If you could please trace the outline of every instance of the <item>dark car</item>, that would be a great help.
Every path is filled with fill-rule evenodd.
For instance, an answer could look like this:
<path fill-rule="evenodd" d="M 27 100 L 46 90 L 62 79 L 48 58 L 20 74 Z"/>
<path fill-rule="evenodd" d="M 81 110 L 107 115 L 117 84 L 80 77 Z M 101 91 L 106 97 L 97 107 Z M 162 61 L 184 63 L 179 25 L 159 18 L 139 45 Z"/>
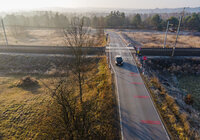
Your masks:
<path fill-rule="evenodd" d="M 115 56 L 115 64 L 121 66 L 123 65 L 123 59 L 120 55 L 116 55 L 118 56 Z"/>

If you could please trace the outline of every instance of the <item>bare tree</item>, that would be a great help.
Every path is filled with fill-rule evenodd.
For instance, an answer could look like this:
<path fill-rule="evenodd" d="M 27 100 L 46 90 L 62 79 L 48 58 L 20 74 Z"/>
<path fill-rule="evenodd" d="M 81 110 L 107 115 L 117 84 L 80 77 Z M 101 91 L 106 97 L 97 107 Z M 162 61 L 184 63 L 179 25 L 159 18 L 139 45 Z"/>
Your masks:
<path fill-rule="evenodd" d="M 83 101 L 83 98 L 82 100 L 83 92 L 83 87 L 85 75 L 86 72 L 90 69 L 88 64 L 89 59 L 86 58 L 87 53 L 87 49 L 84 47 L 89 47 L 93 46 L 95 38 L 95 37 L 91 35 L 91 30 L 87 27 L 84 26 L 84 18 L 80 18 L 76 17 L 73 18 L 72 18 L 70 27 L 64 30 L 64 33 L 67 45 L 68 45 L 73 48 L 74 61 L 75 62 L 68 66 L 70 66 L 71 70 L 75 75 L 75 79 L 78 81 L 79 89 L 80 101 L 82 105 Z"/>
<path fill-rule="evenodd" d="M 92 36 L 89 28 L 84 26 L 84 18 L 74 18 L 71 22 L 71 26 L 64 31 L 65 36 L 67 44 L 72 47 L 73 50 L 74 60 L 67 64 L 70 69 L 67 76 L 59 79 L 59 81 L 53 90 L 50 89 L 51 96 L 55 99 L 56 102 L 60 107 L 62 115 L 62 119 L 64 123 L 66 131 L 66 135 L 65 139 L 84 139 L 82 140 L 91 139 L 105 139 L 109 134 L 113 134 L 110 129 L 112 125 L 112 121 L 108 118 L 112 116 L 102 111 L 108 109 L 108 108 L 106 100 L 99 98 L 100 97 L 98 93 L 94 96 L 90 97 L 90 99 L 83 100 L 84 91 L 83 88 L 85 84 L 89 84 L 91 82 L 95 82 L 95 79 L 90 77 L 92 79 L 86 79 L 89 71 L 94 67 L 95 63 L 91 63 L 94 59 L 87 58 L 87 50 L 83 48 L 87 46 L 92 46 L 94 41 L 96 38 Z"/>
<path fill-rule="evenodd" d="M 100 113 L 98 108 L 98 102 L 96 102 L 98 96 L 94 97 L 89 101 L 86 101 L 80 106 L 78 97 L 76 95 L 74 84 L 70 79 L 71 78 L 62 77 L 56 85 L 54 89 L 50 89 L 48 86 L 48 88 L 53 98 L 60 107 L 61 108 L 62 116 L 65 128 L 66 128 L 66 132 L 65 137 L 67 139 L 81 139 L 85 140 L 87 139 L 104 138 L 106 134 L 103 134 L 95 127 L 101 124 L 102 126 L 102 120 L 96 118 L 95 115 L 96 114 Z M 109 122 L 106 122 L 105 125 L 109 125 Z"/>

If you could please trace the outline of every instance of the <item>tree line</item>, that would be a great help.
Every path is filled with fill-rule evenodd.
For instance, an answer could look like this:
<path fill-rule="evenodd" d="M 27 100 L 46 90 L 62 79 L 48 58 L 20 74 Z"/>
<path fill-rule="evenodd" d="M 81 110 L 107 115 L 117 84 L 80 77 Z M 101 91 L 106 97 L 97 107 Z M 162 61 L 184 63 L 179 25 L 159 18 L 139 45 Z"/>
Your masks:
<path fill-rule="evenodd" d="M 34 15 L 28 16 L 14 14 L 10 14 L 6 15 L 3 19 L 6 26 L 23 26 L 40 27 L 67 27 L 69 24 L 69 19 L 66 15 L 56 12 L 57 13 L 49 11 L 45 11 L 43 12 L 39 12 Z"/>
<path fill-rule="evenodd" d="M 179 16 L 182 14 L 177 14 L 177 13 L 170 17 L 165 18 L 166 14 L 131 14 L 127 15 L 126 16 L 124 12 L 115 11 L 111 11 L 108 15 L 104 16 L 99 16 L 91 15 L 81 16 L 85 18 L 85 25 L 98 28 L 98 27 L 105 28 L 116 28 L 143 29 L 147 29 L 162 30 L 166 29 L 167 23 L 169 21 L 173 28 L 177 28 L 177 27 L 179 23 Z M 70 14 L 47 11 L 43 11 L 31 16 L 26 16 L 18 14 L 11 14 L 7 15 L 3 18 L 5 25 L 10 26 L 23 26 L 44 27 L 54 27 L 65 28 L 69 26 L 70 24 L 70 21 L 74 18 L 78 16 L 74 14 Z M 200 31 L 200 13 L 186 13 L 183 19 L 182 20 L 181 28 L 185 30 L 191 30 Z"/>
<path fill-rule="evenodd" d="M 140 14 L 136 14 L 133 16 L 127 15 L 129 16 L 125 16 L 125 13 L 121 13 L 118 11 L 114 11 L 116 12 L 111 12 L 108 16 L 104 17 L 104 21 L 105 27 L 110 28 L 124 28 L 143 29 L 149 29 L 162 30 L 166 29 L 167 24 L 168 20 L 171 26 L 171 27 L 176 28 L 178 27 L 179 21 L 179 17 L 177 16 L 172 16 L 168 18 L 167 19 L 162 17 L 162 14 L 156 14 L 144 17 L 145 16 Z M 191 14 L 187 14 L 187 15 L 183 17 L 181 27 L 182 28 L 186 30 L 193 30 L 200 31 L 200 13 L 193 13 Z"/>

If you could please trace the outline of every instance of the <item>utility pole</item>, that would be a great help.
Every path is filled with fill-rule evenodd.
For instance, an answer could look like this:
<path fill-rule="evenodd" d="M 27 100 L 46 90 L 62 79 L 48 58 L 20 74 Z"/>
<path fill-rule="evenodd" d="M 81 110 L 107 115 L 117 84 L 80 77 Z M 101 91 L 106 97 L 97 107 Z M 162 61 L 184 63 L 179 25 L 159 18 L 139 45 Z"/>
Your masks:
<path fill-rule="evenodd" d="M 1 19 L 3 31 L 4 31 L 4 35 L 6 43 L 7 46 L 8 44 L 8 42 L 5 29 L 3 19 Z"/>
<path fill-rule="evenodd" d="M 169 27 L 169 20 L 167 23 L 167 27 L 165 35 L 164 44 L 163 48 L 167 47 L 166 46 L 166 43 L 167 35 Z"/>
<path fill-rule="evenodd" d="M 184 16 L 184 12 L 185 8 L 184 7 L 183 12 L 179 19 L 179 23 L 177 31 L 176 39 L 175 44 L 172 51 L 172 56 L 174 56 L 174 52 L 176 47 L 177 42 L 180 30 L 180 28 L 183 16 Z"/>

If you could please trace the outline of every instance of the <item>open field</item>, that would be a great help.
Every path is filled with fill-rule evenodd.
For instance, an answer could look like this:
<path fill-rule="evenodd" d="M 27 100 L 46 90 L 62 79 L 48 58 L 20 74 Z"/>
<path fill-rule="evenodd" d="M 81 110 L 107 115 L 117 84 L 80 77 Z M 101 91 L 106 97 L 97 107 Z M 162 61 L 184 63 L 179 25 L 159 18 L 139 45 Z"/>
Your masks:
<path fill-rule="evenodd" d="M 59 111 L 53 103 L 53 101 L 49 94 L 49 92 L 45 85 L 53 87 L 55 83 L 59 78 L 55 75 L 62 72 L 56 70 L 60 69 L 65 70 L 64 64 L 68 62 L 66 58 L 60 57 L 31 56 L 11 55 L 0 55 L 1 59 L 0 70 L 0 129 L 0 139 L 30 139 L 53 138 L 58 138 L 63 132 L 62 125 L 56 120 L 59 120 Z M 30 76 L 38 81 L 38 86 L 35 86 L 27 88 L 23 88 L 16 86 L 23 76 L 32 75 Z M 54 70 L 51 72 L 52 65 Z"/>
<path fill-rule="evenodd" d="M 0 134 L 0 138 L 5 139 L 36 139 L 41 136 L 47 135 L 51 135 L 47 133 L 47 127 L 52 128 L 51 123 L 51 122 L 47 123 L 47 121 L 44 125 L 44 121 L 45 119 L 54 114 L 48 108 L 48 107 L 53 108 L 52 104 L 51 106 L 52 100 L 48 95 L 46 91 L 46 89 L 43 84 L 39 82 L 39 87 L 36 89 L 33 88 L 28 90 L 16 87 L 15 88 L 15 83 L 22 77 L 20 76 L 10 76 L 8 77 L 1 77 L 0 80 Z M 50 78 L 43 78 L 39 79 L 42 80 L 48 85 L 49 85 L 52 79 Z M 54 133 L 55 134 L 56 133 L 56 129 Z M 43 132 L 41 131 L 43 128 Z M 57 137 L 56 134 L 55 137 Z"/>
<path fill-rule="evenodd" d="M 61 108 L 50 95 L 50 91 L 48 90 L 47 86 L 53 89 L 61 78 L 60 76 L 66 76 L 65 74 L 68 70 L 66 65 L 74 60 L 63 57 L 43 56 L 30 56 L 0 55 L 1 60 L 0 65 L 0 139 L 57 139 L 66 138 L 66 127 L 64 124 L 61 112 Z M 93 124 L 91 129 L 97 132 L 97 134 L 104 138 L 119 139 L 119 131 L 117 110 L 114 92 L 112 90 L 112 78 L 105 58 L 95 58 L 94 61 L 94 68 L 87 74 L 86 83 L 84 86 L 84 93 L 83 98 L 84 102 L 89 102 L 91 101 L 95 103 L 96 112 L 91 111 L 93 118 L 99 123 Z M 18 84 L 23 77 L 29 75 L 38 82 L 38 86 L 24 87 L 19 87 Z M 95 134 L 91 137 L 95 138 Z"/>
<path fill-rule="evenodd" d="M 8 43 L 11 45 L 40 45 L 49 46 L 47 45 L 54 46 L 61 46 L 66 45 L 65 41 L 64 40 L 64 35 L 62 30 L 58 29 L 30 29 L 20 28 L 14 29 L 6 28 L 7 37 L 8 39 Z M 0 33 L 1 38 L 0 40 L 0 44 L 5 44 L 4 35 L 3 37 L 3 32 Z"/>
<path fill-rule="evenodd" d="M 66 42 L 63 29 L 49 28 L 35 28 L 17 27 L 11 27 L 13 28 L 8 27 L 7 26 L 6 31 L 8 42 L 9 45 L 27 45 L 46 46 L 68 46 L 70 45 Z M 105 40 L 105 36 L 102 36 L 101 39 L 98 39 L 97 42 L 94 42 L 95 45 L 94 46 L 98 47 L 105 46 L 106 42 Z M 4 35 L 2 30 L 0 30 L 0 45 L 6 45 Z"/>
<path fill-rule="evenodd" d="M 140 31 L 138 32 L 125 32 L 125 34 L 129 36 L 129 37 L 135 41 L 136 41 L 138 46 L 141 46 L 145 48 L 162 47 L 163 47 L 165 35 L 164 31 L 161 35 L 161 33 L 151 32 L 144 32 Z M 178 39 L 177 46 L 177 47 L 190 48 L 200 48 L 200 41 L 199 36 L 185 35 L 180 35 Z M 174 46 L 176 38 L 176 34 L 169 33 L 167 37 L 167 41 L 166 46 L 168 48 L 172 48 Z"/>
<path fill-rule="evenodd" d="M 33 74 L 52 75 L 57 73 L 57 72 L 61 73 L 65 73 L 66 67 L 69 62 L 70 62 L 71 58 L 62 57 L 56 56 L 32 56 L 14 55 L 2 55 L 1 53 L 0 58 L 0 74 L 2 73 L 3 75 L 8 74 Z"/>

